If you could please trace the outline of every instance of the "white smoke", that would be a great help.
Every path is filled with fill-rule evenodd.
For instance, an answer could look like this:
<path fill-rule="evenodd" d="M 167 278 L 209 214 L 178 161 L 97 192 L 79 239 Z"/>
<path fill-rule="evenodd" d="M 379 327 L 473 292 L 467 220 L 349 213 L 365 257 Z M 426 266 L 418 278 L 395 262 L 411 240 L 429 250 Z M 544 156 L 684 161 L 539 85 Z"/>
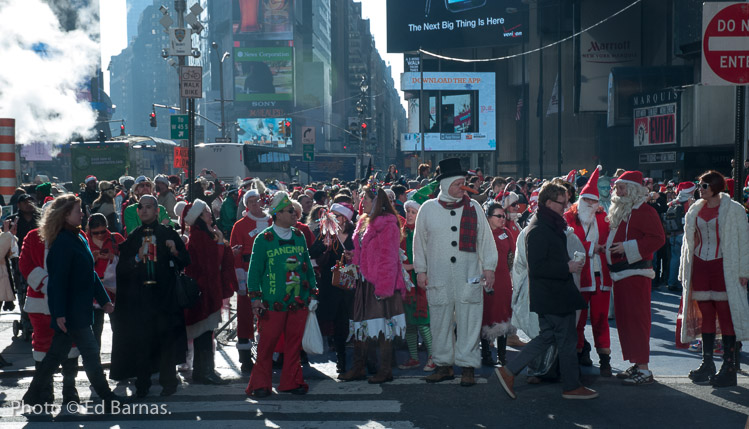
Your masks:
<path fill-rule="evenodd" d="M 48 4 L 39 0 L 0 0 L 0 16 L 3 22 L 0 34 L 0 117 L 16 119 L 16 141 L 23 144 L 33 142 L 62 143 L 70 140 L 75 133 L 84 135 L 95 125 L 96 115 L 87 100 L 79 99 L 80 90 L 93 75 L 99 63 L 98 27 L 96 23 L 99 4 L 98 0 L 90 1 L 88 6 L 76 8 L 75 30 L 67 31 L 62 29 L 60 21 Z M 65 2 L 52 1 L 57 6 Z"/>

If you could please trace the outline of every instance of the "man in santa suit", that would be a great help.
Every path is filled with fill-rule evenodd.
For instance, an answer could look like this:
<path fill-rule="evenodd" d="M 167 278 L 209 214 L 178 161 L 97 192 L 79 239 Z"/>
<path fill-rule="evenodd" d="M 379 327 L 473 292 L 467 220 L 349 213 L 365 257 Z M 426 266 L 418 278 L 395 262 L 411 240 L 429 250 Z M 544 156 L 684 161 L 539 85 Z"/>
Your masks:
<path fill-rule="evenodd" d="M 235 254 L 235 267 L 238 284 L 237 309 L 237 335 L 238 339 L 237 346 L 242 373 L 250 373 L 253 366 L 251 348 L 251 341 L 254 331 L 251 301 L 247 294 L 247 279 L 249 264 L 255 239 L 258 234 L 271 225 L 271 217 L 264 212 L 261 201 L 261 196 L 257 189 L 249 189 L 242 197 L 243 204 L 246 208 L 241 219 L 235 223 L 231 233 L 230 242 Z"/>
<path fill-rule="evenodd" d="M 600 360 L 600 374 L 605 377 L 612 376 L 610 361 L 610 340 L 608 318 L 609 305 L 612 283 L 608 267 L 601 258 L 609 233 L 609 226 L 606 219 L 607 215 L 599 203 L 599 194 L 597 184 L 601 167 L 599 166 L 591 175 L 587 183 L 580 191 L 580 198 L 565 214 L 565 219 L 568 225 L 573 228 L 575 233 L 582 243 L 586 251 L 586 257 L 580 279 L 580 292 L 590 308 L 582 310 L 577 326 L 578 339 L 577 344 L 577 352 L 581 365 L 590 366 L 589 347 L 584 350 L 584 331 L 589 311 L 595 346 Z"/>
<path fill-rule="evenodd" d="M 18 262 L 20 272 L 27 280 L 27 298 L 24 305 L 24 310 L 29 316 L 33 328 L 32 339 L 33 356 L 37 369 L 49 350 L 54 336 L 54 331 L 51 327 L 51 318 L 46 294 L 48 274 L 46 268 L 47 249 L 39 234 L 39 228 L 29 231 L 24 240 Z M 77 348 L 73 347 L 68 354 L 68 358 L 62 362 L 63 388 L 63 404 L 80 401 L 75 382 L 78 371 L 78 358 L 80 354 Z M 51 383 L 45 389 L 45 403 L 54 403 L 53 387 Z"/>
<path fill-rule="evenodd" d="M 616 375 L 627 385 L 653 384 L 653 376 L 648 367 L 650 350 L 649 346 L 651 322 L 651 281 L 655 275 L 652 263 L 653 254 L 665 243 L 665 234 L 659 216 L 654 208 L 645 203 L 648 196 L 647 188 L 642 185 L 642 173 L 637 171 L 628 171 L 619 176 L 615 183 L 615 192 L 608 217 L 611 229 L 606 246 L 606 257 L 611 277 L 614 282 L 614 301 L 616 321 L 624 360 L 627 360 L 635 364 L 624 372 Z"/>

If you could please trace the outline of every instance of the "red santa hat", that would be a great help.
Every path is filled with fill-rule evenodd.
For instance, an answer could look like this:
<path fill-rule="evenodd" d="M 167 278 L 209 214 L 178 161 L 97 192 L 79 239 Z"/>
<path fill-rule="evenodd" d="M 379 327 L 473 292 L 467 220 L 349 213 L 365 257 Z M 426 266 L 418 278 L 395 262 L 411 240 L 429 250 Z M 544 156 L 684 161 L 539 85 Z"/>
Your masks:
<path fill-rule="evenodd" d="M 502 207 L 506 209 L 508 207 L 515 203 L 519 201 L 519 195 L 514 192 L 510 192 L 504 191 L 499 193 L 495 199 L 501 203 Z"/>
<path fill-rule="evenodd" d="M 643 174 L 638 171 L 627 171 L 620 176 L 619 176 L 615 182 L 615 184 L 620 182 L 627 183 L 635 184 L 643 187 Z"/>
<path fill-rule="evenodd" d="M 691 182 L 680 182 L 677 188 L 677 192 L 680 194 L 685 193 L 692 194 L 696 191 L 696 187 L 695 183 Z"/>
<path fill-rule="evenodd" d="M 538 204 L 539 188 L 535 188 L 532 192 L 529 199 L 530 210 L 534 212 L 537 208 Z"/>
<path fill-rule="evenodd" d="M 565 179 L 565 181 L 574 184 L 575 182 L 575 177 L 577 173 L 577 170 L 571 170 L 568 174 Z"/>
<path fill-rule="evenodd" d="M 598 182 L 600 171 L 603 167 L 599 165 L 594 171 L 591 175 L 586 184 L 580 192 L 580 198 L 587 198 L 592 199 L 598 201 L 600 197 L 599 198 Z"/>
<path fill-rule="evenodd" d="M 84 180 L 84 183 L 87 184 L 93 181 L 97 181 L 97 179 L 95 176 L 91 175 L 87 176 L 86 177 Z"/>
<path fill-rule="evenodd" d="M 192 226 L 208 206 L 205 202 L 199 199 L 195 199 L 192 204 L 186 204 L 185 206 L 181 206 L 181 209 L 179 213 L 174 213 L 183 219 L 186 224 Z M 177 207 L 175 204 L 175 212 L 177 211 Z"/>
<path fill-rule="evenodd" d="M 344 216 L 349 220 L 351 220 L 353 216 L 354 212 L 354 211 L 352 206 L 348 207 L 340 203 L 335 203 L 330 206 L 330 211 L 339 213 Z"/>
<path fill-rule="evenodd" d="M 260 192 L 256 189 L 251 189 L 247 191 L 246 191 L 243 196 L 243 202 L 246 208 L 248 205 L 248 199 L 254 197 L 260 197 Z"/>

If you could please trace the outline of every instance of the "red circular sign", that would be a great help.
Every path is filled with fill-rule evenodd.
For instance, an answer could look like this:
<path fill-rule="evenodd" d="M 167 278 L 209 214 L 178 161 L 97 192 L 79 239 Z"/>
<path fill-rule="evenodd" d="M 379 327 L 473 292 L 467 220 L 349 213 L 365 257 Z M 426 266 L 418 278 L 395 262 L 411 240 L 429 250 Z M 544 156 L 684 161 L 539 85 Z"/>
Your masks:
<path fill-rule="evenodd" d="M 749 3 L 730 5 L 719 11 L 712 19 L 705 30 L 703 38 L 703 51 L 707 64 L 716 75 L 726 81 L 736 84 L 749 84 Z"/>

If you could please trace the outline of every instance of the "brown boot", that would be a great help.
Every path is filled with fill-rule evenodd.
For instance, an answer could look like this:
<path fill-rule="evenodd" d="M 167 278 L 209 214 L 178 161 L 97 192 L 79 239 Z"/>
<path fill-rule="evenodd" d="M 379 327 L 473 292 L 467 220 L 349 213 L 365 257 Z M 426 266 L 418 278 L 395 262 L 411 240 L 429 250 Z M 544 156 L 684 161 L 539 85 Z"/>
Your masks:
<path fill-rule="evenodd" d="M 429 376 L 425 377 L 425 381 L 429 383 L 436 383 L 448 380 L 454 380 L 454 372 L 452 366 L 438 366 L 436 370 Z"/>
<path fill-rule="evenodd" d="M 366 379 L 366 357 L 367 351 L 366 342 L 362 341 L 354 341 L 354 362 L 352 368 L 348 371 L 338 376 L 338 379 L 344 381 L 354 381 Z"/>
<path fill-rule="evenodd" d="M 377 373 L 368 380 L 369 384 L 380 384 L 391 381 L 393 380 L 392 371 L 392 341 L 381 338 L 379 341 L 380 355 L 380 364 Z"/>
<path fill-rule="evenodd" d="M 468 387 L 472 386 L 476 384 L 474 374 L 474 367 L 462 367 L 462 374 L 461 378 L 460 385 L 464 387 Z"/>

